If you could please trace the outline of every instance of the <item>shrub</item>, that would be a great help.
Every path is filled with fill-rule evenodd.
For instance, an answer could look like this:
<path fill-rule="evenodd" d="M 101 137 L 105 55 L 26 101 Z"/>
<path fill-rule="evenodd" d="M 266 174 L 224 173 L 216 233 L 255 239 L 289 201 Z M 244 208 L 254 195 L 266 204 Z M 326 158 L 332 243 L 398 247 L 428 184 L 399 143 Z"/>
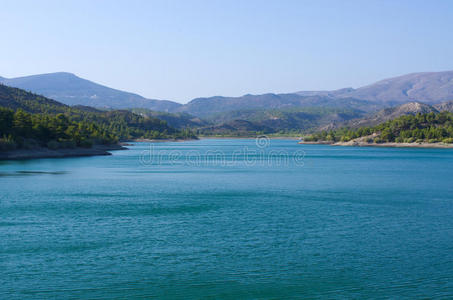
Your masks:
<path fill-rule="evenodd" d="M 447 144 L 453 143 L 453 138 L 446 138 L 441 141 L 444 143 L 449 143 Z"/>
<path fill-rule="evenodd" d="M 11 139 L 5 138 L 0 138 L 0 151 L 5 151 L 12 150 L 16 149 L 17 146 L 15 142 Z"/>
<path fill-rule="evenodd" d="M 60 146 L 60 145 L 57 141 L 53 140 L 52 140 L 47 143 L 47 147 L 52 150 L 55 150 L 59 148 Z"/>
<path fill-rule="evenodd" d="M 384 143 L 385 141 L 379 137 L 375 137 L 377 138 L 374 138 L 374 143 L 380 144 L 378 143 Z"/>
<path fill-rule="evenodd" d="M 39 147 L 39 145 L 37 141 L 33 139 L 25 139 L 22 146 L 25 149 L 34 149 L 38 147 Z"/>
<path fill-rule="evenodd" d="M 312 142 L 318 140 L 313 136 L 306 136 L 302 139 L 307 142 Z"/>
<path fill-rule="evenodd" d="M 429 138 L 428 143 L 436 143 L 439 141 L 436 139 L 430 139 Z"/>
<path fill-rule="evenodd" d="M 83 140 L 80 142 L 80 146 L 84 148 L 91 148 L 93 146 L 93 142 L 90 140 Z"/>
<path fill-rule="evenodd" d="M 413 143 L 417 140 L 413 137 L 410 137 L 403 140 L 405 141 L 403 142 L 408 143 Z"/>
<path fill-rule="evenodd" d="M 60 148 L 75 148 L 76 146 L 76 142 L 72 140 L 64 140 L 59 142 L 60 146 Z"/>

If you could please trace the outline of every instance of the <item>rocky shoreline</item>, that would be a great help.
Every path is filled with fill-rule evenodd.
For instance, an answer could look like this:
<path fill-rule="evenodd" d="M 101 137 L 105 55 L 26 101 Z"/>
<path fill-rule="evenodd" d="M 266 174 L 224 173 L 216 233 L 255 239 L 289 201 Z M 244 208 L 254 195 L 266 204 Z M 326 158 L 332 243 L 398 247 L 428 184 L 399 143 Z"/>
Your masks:
<path fill-rule="evenodd" d="M 406 148 L 444 148 L 449 149 L 453 148 L 453 144 L 437 143 L 398 143 L 394 142 L 390 143 L 377 143 L 359 142 L 355 141 L 343 142 L 329 142 L 325 141 L 313 142 L 304 142 L 302 141 L 298 144 L 307 144 L 311 145 L 316 144 L 321 145 L 344 146 L 368 147 L 383 147 Z"/>
<path fill-rule="evenodd" d="M 48 158 L 57 158 L 76 157 L 91 156 L 112 155 L 107 151 L 118 150 L 126 150 L 127 148 L 121 145 L 117 144 L 115 145 L 95 145 L 91 148 L 82 148 L 62 149 L 58 149 L 54 150 L 46 148 L 26 149 L 21 149 L 10 151 L 0 152 L 0 160 L 21 160 L 25 159 Z"/>

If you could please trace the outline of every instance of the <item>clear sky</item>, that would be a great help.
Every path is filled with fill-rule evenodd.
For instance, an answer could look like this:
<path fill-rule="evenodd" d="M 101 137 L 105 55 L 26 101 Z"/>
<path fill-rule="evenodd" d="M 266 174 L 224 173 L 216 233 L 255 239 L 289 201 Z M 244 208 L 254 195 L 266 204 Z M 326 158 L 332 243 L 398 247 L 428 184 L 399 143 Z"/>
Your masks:
<path fill-rule="evenodd" d="M 12 77 L 60 71 L 72 72 L 81 77 L 112 87 L 141 94 L 146 97 L 186 102 L 192 98 L 217 95 L 238 96 L 248 93 L 287 92 L 361 86 L 384 78 L 412 72 L 453 70 L 453 1 L 411 1 L 385 0 L 292 1 L 248 0 L 114 1 L 42 1 L 0 0 L 0 76 Z"/>

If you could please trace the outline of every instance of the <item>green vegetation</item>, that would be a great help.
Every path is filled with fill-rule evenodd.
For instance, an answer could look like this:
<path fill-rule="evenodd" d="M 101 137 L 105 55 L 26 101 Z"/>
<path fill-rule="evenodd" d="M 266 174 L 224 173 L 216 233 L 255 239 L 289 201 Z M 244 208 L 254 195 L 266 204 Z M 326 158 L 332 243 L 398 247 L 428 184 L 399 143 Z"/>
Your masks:
<path fill-rule="evenodd" d="M 129 110 L 134 113 L 142 116 L 146 118 L 150 117 L 155 118 L 166 121 L 168 125 L 178 129 L 195 128 L 202 127 L 210 124 L 203 120 L 199 118 L 183 112 L 173 113 L 154 111 L 144 108 L 134 108 Z"/>
<path fill-rule="evenodd" d="M 10 109 L 0 108 L 0 134 L 3 138 L 0 141 L 0 150 L 11 150 L 16 148 L 33 148 L 37 146 L 46 147 L 53 149 L 61 148 L 90 147 L 94 144 L 112 144 L 118 142 L 118 137 L 105 127 L 93 122 L 77 121 L 72 120 L 64 114 L 60 113 L 56 115 L 48 114 L 30 114 L 19 108 L 16 112 Z"/>
<path fill-rule="evenodd" d="M 264 134 L 268 135 L 272 134 L 278 136 L 299 136 L 304 133 L 312 132 L 323 126 L 329 125 L 332 121 L 337 122 L 341 122 L 362 116 L 363 112 L 350 109 L 334 108 L 310 107 L 274 109 L 254 109 L 233 111 L 214 114 L 206 117 L 206 121 L 212 124 L 211 126 L 198 127 L 196 131 L 198 135 L 211 136 L 241 136 L 239 137 L 254 136 Z"/>
<path fill-rule="evenodd" d="M 0 85 L 0 150 L 9 150 L 17 148 L 23 148 L 46 147 L 54 149 L 59 148 L 90 147 L 94 144 L 111 144 L 116 143 L 120 140 L 124 140 L 140 138 L 153 139 L 173 138 L 177 139 L 192 138 L 196 136 L 189 130 L 178 130 L 168 126 L 166 122 L 155 118 L 140 116 L 128 111 L 101 111 L 84 107 L 70 107 L 49 99 L 18 89 Z"/>
<path fill-rule="evenodd" d="M 453 113 L 444 111 L 440 113 L 432 113 L 403 116 L 381 124 L 374 127 L 364 127 L 354 130 L 347 128 L 343 128 L 336 130 L 319 132 L 305 138 L 305 141 L 317 141 L 346 142 L 357 138 L 369 136 L 368 142 L 380 143 L 389 142 L 403 143 L 424 142 L 433 143 L 438 142 L 453 143 Z"/>

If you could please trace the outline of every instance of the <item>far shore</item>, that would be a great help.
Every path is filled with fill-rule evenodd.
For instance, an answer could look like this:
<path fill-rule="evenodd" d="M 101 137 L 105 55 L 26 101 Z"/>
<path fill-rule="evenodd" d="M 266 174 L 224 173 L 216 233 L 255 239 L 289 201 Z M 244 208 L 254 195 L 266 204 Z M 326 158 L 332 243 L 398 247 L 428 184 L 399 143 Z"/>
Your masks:
<path fill-rule="evenodd" d="M 141 142 L 146 143 L 171 142 L 182 142 L 189 141 L 198 140 L 198 138 L 182 139 L 167 139 L 169 138 L 163 139 L 150 139 L 138 138 L 140 139 L 127 140 L 123 143 L 121 144 L 126 145 L 130 145 L 127 143 L 132 142 Z"/>
<path fill-rule="evenodd" d="M 267 138 L 273 140 L 298 140 L 302 139 L 300 137 L 288 136 L 275 136 L 259 135 L 261 136 L 249 137 L 245 137 L 225 136 L 200 136 L 199 139 L 248 139 Z"/>
<path fill-rule="evenodd" d="M 74 157 L 93 156 L 112 155 L 107 151 L 118 150 L 126 150 L 126 148 L 121 145 L 117 144 L 115 145 L 95 145 L 90 148 L 85 148 L 59 149 L 54 150 L 47 148 L 25 149 L 19 149 L 10 151 L 0 152 L 0 160 L 22 160 L 26 159 L 47 158 L 59 158 Z"/>
<path fill-rule="evenodd" d="M 145 142 L 149 143 L 168 142 L 182 142 L 198 140 L 220 139 L 252 139 L 254 140 L 258 138 L 267 138 L 271 140 L 298 140 L 302 139 L 300 137 L 282 136 L 274 136 L 260 135 L 262 136 L 248 137 L 224 136 L 198 136 L 198 138 L 194 139 L 137 139 L 126 141 L 123 143 L 136 142 Z"/>
<path fill-rule="evenodd" d="M 317 145 L 321 145 L 344 146 L 367 147 L 382 147 L 405 148 L 434 148 L 449 149 L 453 148 L 453 144 L 437 143 L 398 143 L 394 142 L 380 143 L 354 142 L 355 141 L 345 142 L 330 142 L 326 141 L 310 142 L 306 142 L 302 141 L 298 144 Z"/>

